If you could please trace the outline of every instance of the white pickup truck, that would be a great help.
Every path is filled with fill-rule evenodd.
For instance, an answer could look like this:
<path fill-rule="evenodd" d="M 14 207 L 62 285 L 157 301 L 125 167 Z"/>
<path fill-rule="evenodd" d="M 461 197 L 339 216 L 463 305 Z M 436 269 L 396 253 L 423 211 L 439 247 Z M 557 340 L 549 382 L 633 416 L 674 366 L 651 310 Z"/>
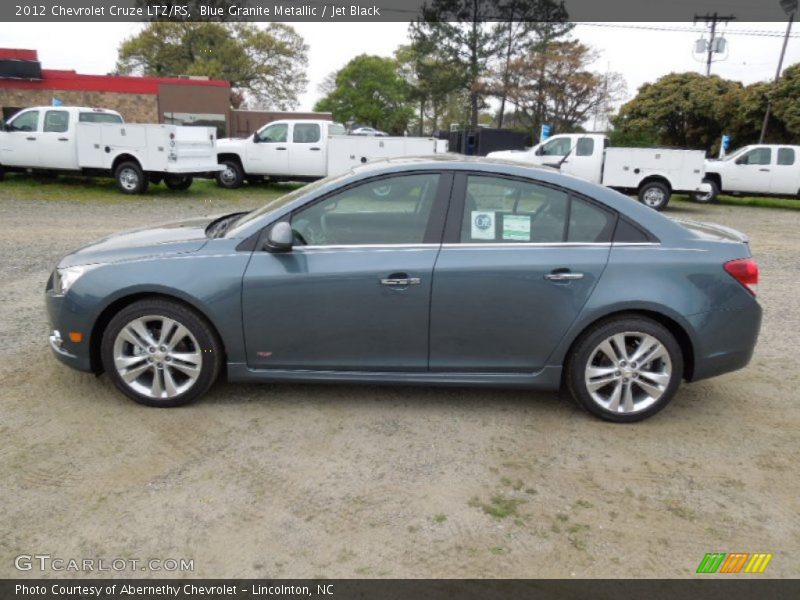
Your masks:
<path fill-rule="evenodd" d="M 88 175 L 113 175 L 121 192 L 129 194 L 144 193 L 150 184 L 162 181 L 171 189 L 179 190 L 186 189 L 191 185 L 193 175 L 207 175 L 221 170 L 217 162 L 215 128 L 156 124 L 126 124 L 119 113 L 106 109 L 78 107 L 36 107 L 19 111 L 0 128 L 0 180 L 5 171 L 28 171 L 77 172 Z"/>
<path fill-rule="evenodd" d="M 763 196 L 800 196 L 800 146 L 782 145 L 750 145 L 739 149 L 720 160 L 707 160 L 705 164 L 705 181 L 711 188 L 708 192 L 693 194 L 695 201 L 706 203 L 715 202 L 719 193 L 744 194 Z"/>
<path fill-rule="evenodd" d="M 447 151 L 447 142 L 433 138 L 368 136 L 346 135 L 345 128 L 341 124 L 329 121 L 296 119 L 275 121 L 267 124 L 247 138 L 219 139 L 217 145 L 219 162 L 224 168 L 217 176 L 217 183 L 224 188 L 239 188 L 245 181 L 276 180 L 309 181 L 346 172 L 354 166 L 379 159 L 406 156 L 422 156 Z"/>
<path fill-rule="evenodd" d="M 558 134 L 527 150 L 492 152 L 487 157 L 505 159 L 532 165 L 554 167 L 565 173 L 613 188 L 626 193 L 636 193 L 640 201 L 650 207 L 660 211 L 666 207 L 673 192 L 698 193 L 707 193 L 711 187 L 703 183 L 705 155 L 703 151 L 650 148 L 609 148 L 609 138 L 600 134 Z"/>

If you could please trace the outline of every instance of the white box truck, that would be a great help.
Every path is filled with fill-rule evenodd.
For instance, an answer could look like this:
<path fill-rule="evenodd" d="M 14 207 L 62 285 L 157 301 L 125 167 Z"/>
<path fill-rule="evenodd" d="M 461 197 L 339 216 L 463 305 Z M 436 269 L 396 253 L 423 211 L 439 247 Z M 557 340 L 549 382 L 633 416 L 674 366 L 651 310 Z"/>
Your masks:
<path fill-rule="evenodd" d="M 246 181 L 257 181 L 267 178 L 274 181 L 309 181 L 343 173 L 358 165 L 381 159 L 406 156 L 424 156 L 447 151 L 447 143 L 433 138 L 346 135 L 345 129 L 341 124 L 323 120 L 296 119 L 275 121 L 267 124 L 247 138 L 229 139 L 220 139 L 217 144 L 220 163 L 224 169 L 217 176 L 218 185 L 227 188 L 238 188 Z"/>
<path fill-rule="evenodd" d="M 217 164 L 216 133 L 215 128 L 156 124 L 126 124 L 119 113 L 101 108 L 71 107 L 35 107 L 18 112 L 0 129 L 0 179 L 5 171 L 27 171 L 76 172 L 89 175 L 110 175 L 114 177 L 120 190 L 128 194 L 145 193 L 150 183 L 164 182 L 171 190 L 187 189 L 192 184 L 192 176 L 214 174 L 222 168 Z"/>
<path fill-rule="evenodd" d="M 558 134 L 529 149 L 518 151 L 505 151 L 490 153 L 488 157 L 505 159 L 532 165 L 557 167 L 561 172 L 575 176 L 628 193 L 636 193 L 641 202 L 657 210 L 662 210 L 666 207 L 673 192 L 681 192 L 690 194 L 707 192 L 710 188 L 703 180 L 704 176 L 705 153 L 701 151 L 660 148 L 609 148 L 609 138 L 601 134 Z"/>

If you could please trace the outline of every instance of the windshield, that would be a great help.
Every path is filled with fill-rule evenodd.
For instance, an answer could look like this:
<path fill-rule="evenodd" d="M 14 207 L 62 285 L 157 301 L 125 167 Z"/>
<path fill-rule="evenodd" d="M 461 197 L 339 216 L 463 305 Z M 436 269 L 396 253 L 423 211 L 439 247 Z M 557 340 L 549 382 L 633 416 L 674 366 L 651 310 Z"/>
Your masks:
<path fill-rule="evenodd" d="M 311 192 L 337 180 L 352 175 L 352 171 L 318 180 L 298 188 L 276 199 L 271 201 L 259 208 L 245 214 L 236 221 L 235 226 L 227 231 L 226 235 L 234 233 L 242 227 L 256 219 L 264 215 L 268 214 L 281 207 Z"/>
<path fill-rule="evenodd" d="M 730 154 L 726 155 L 722 160 L 724 161 L 728 161 L 737 157 L 750 148 L 750 146 L 747 146 L 740 148 Z"/>

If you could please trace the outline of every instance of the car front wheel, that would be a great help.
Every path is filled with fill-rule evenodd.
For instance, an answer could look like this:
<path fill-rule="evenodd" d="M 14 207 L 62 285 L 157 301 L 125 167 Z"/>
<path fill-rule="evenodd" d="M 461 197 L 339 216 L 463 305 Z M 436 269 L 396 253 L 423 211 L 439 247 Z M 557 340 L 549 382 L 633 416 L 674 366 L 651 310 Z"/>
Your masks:
<path fill-rule="evenodd" d="M 236 189 L 242 186 L 244 181 L 244 174 L 241 166 L 235 160 L 224 160 L 219 162 L 225 169 L 217 173 L 217 182 L 219 186 L 228 189 Z"/>
<path fill-rule="evenodd" d="M 104 368 L 118 389 L 137 402 L 150 406 L 169 407 L 184 405 L 198 398 L 208 390 L 217 378 L 222 362 L 220 345 L 214 333 L 204 319 L 190 309 L 176 302 L 158 299 L 147 299 L 131 304 L 116 315 L 107 326 L 102 338 L 101 355 Z"/>
<path fill-rule="evenodd" d="M 708 204 L 717 202 L 718 196 L 720 192 L 719 188 L 714 180 L 705 178 L 702 182 L 710 186 L 710 192 L 696 192 L 692 194 L 692 199 L 697 202 L 700 203 Z"/>
<path fill-rule="evenodd" d="M 645 317 L 629 316 L 602 322 L 583 335 L 568 359 L 566 381 L 569 391 L 578 404 L 593 414 L 607 421 L 620 422 L 640 421 L 655 414 L 666 406 L 675 394 L 683 374 L 683 359 L 681 350 L 674 336 L 662 325 Z"/>

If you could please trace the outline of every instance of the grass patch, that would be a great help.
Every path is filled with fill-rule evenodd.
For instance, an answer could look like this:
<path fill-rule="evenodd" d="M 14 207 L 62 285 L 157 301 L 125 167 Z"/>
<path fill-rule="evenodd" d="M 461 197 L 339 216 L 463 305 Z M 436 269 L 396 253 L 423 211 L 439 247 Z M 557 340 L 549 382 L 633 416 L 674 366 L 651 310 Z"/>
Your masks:
<path fill-rule="evenodd" d="M 447 520 L 447 516 L 444 514 L 440 513 L 433 516 L 433 519 L 435 523 L 439 524 L 443 523 Z"/>
<path fill-rule="evenodd" d="M 740 197 L 720 195 L 717 202 L 722 205 L 735 206 L 751 206 L 763 208 L 776 208 L 783 209 L 800 210 L 800 201 L 796 199 L 786 198 L 758 197 Z M 694 203 L 689 197 L 684 195 L 677 195 L 673 199 L 683 202 L 690 202 Z"/>
<path fill-rule="evenodd" d="M 150 185 L 148 192 L 143 195 L 126 195 L 120 192 L 111 178 L 97 177 L 84 177 L 72 175 L 48 177 L 16 173 L 7 174 L 0 184 L 0 199 L 59 201 L 83 201 L 123 202 L 135 200 L 211 201 L 218 200 L 248 201 L 257 206 L 298 188 L 302 184 L 267 184 L 245 185 L 235 190 L 225 190 L 216 185 L 215 181 L 196 179 L 187 191 L 171 191 L 164 184 Z"/>
<path fill-rule="evenodd" d="M 525 502 L 524 500 L 506 497 L 500 494 L 492 496 L 488 503 L 482 502 L 476 497 L 472 498 L 469 503 L 470 506 L 479 508 L 485 513 L 497 519 L 504 519 L 510 516 L 516 516 L 518 507 Z"/>

